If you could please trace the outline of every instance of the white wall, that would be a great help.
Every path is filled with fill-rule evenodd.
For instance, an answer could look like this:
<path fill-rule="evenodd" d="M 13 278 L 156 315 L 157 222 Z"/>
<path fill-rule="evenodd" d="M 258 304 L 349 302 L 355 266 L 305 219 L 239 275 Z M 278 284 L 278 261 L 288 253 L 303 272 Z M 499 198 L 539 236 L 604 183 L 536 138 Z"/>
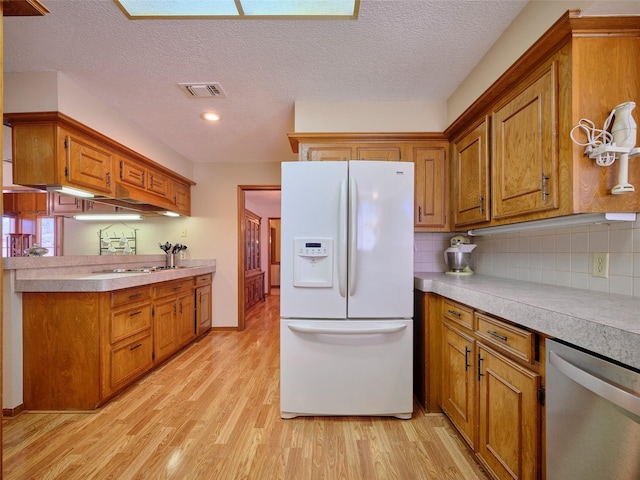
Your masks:
<path fill-rule="evenodd" d="M 446 127 L 446 102 L 320 102 L 299 101 L 295 103 L 295 132 L 443 132 Z"/>
<path fill-rule="evenodd" d="M 237 326 L 238 286 L 238 186 L 280 185 L 280 163 L 212 163 L 195 165 L 195 172 L 198 185 L 192 189 L 192 217 L 186 220 L 188 245 L 194 258 L 216 258 L 216 270 L 213 286 L 213 326 Z"/>

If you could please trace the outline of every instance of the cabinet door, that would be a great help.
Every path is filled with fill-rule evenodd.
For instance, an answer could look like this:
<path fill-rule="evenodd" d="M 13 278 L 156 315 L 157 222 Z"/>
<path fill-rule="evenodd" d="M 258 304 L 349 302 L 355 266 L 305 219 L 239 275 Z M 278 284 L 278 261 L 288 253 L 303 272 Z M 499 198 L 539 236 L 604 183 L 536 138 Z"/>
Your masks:
<path fill-rule="evenodd" d="M 110 386 L 113 392 L 129 383 L 151 368 L 153 364 L 153 345 L 151 333 L 148 334 L 115 348 L 111 351 L 110 364 Z"/>
<path fill-rule="evenodd" d="M 489 120 L 486 116 L 481 123 L 470 132 L 452 144 L 452 196 L 454 223 L 456 227 L 486 222 L 490 220 L 489 156 L 488 133 Z"/>
<path fill-rule="evenodd" d="M 354 159 L 360 160 L 383 161 L 402 161 L 402 145 L 400 144 L 369 145 L 365 144 L 359 145 L 354 145 L 355 151 Z"/>
<path fill-rule="evenodd" d="M 344 161 L 352 159 L 352 149 L 350 145 L 303 145 L 299 157 L 301 160 L 316 161 Z"/>
<path fill-rule="evenodd" d="M 558 87 L 557 62 L 553 62 L 511 100 L 494 110 L 492 114 L 493 143 L 492 148 L 492 212 L 494 220 L 550 210 L 558 208 L 558 110 L 557 93 Z"/>
<path fill-rule="evenodd" d="M 147 172 L 147 183 L 146 187 L 148 191 L 164 198 L 171 199 L 171 192 L 172 182 L 168 176 L 160 172 L 149 169 Z"/>
<path fill-rule="evenodd" d="M 190 208 L 191 204 L 190 199 L 190 186 L 179 182 L 173 182 L 174 194 L 174 201 L 177 211 L 186 215 L 190 215 Z"/>
<path fill-rule="evenodd" d="M 446 167 L 445 162 L 446 156 L 444 147 L 413 147 L 411 151 L 415 169 L 415 194 L 414 223 L 415 227 L 428 227 L 437 228 L 446 226 L 446 204 L 445 200 L 446 184 Z"/>
<path fill-rule="evenodd" d="M 67 195 L 63 195 L 55 193 L 50 193 L 50 211 L 51 215 L 57 215 L 69 213 L 79 213 L 83 211 L 83 201 L 77 197 Z"/>
<path fill-rule="evenodd" d="M 197 334 L 199 335 L 204 333 L 211 328 L 212 324 L 211 300 L 212 286 L 210 285 L 203 285 L 205 286 L 198 287 L 195 292 L 196 312 L 196 318 Z"/>
<path fill-rule="evenodd" d="M 195 311 L 194 306 L 194 295 L 192 291 L 189 295 L 181 297 L 177 300 L 176 313 L 176 330 L 178 348 L 185 345 L 191 341 L 196 335 Z"/>
<path fill-rule="evenodd" d="M 526 480 L 538 478 L 540 431 L 540 411 L 537 395 L 540 379 L 539 375 L 513 362 L 479 343 L 478 348 L 478 371 L 480 375 L 479 390 L 479 437 L 477 454 L 480 459 L 493 473 L 498 479 L 522 479 Z"/>
<path fill-rule="evenodd" d="M 113 190 L 111 181 L 113 157 L 112 153 L 94 143 L 77 136 L 66 134 L 64 143 L 66 151 L 66 171 L 67 179 L 70 184 L 91 190 L 111 194 Z"/>
<path fill-rule="evenodd" d="M 175 339 L 176 335 L 176 326 L 175 322 L 177 306 L 175 299 L 170 298 L 163 301 L 156 303 L 154 317 L 154 359 L 156 363 L 160 362 L 169 356 L 177 350 Z"/>
<path fill-rule="evenodd" d="M 129 159 L 121 158 L 119 165 L 120 170 L 119 175 L 120 180 L 125 184 L 144 189 L 146 185 L 146 169 L 140 164 Z"/>
<path fill-rule="evenodd" d="M 476 375 L 474 358 L 475 346 L 474 339 L 443 321 L 442 328 L 443 341 L 442 350 L 442 409 L 458 429 L 465 440 L 474 449 L 476 444 L 476 425 L 475 421 L 476 401 Z"/>

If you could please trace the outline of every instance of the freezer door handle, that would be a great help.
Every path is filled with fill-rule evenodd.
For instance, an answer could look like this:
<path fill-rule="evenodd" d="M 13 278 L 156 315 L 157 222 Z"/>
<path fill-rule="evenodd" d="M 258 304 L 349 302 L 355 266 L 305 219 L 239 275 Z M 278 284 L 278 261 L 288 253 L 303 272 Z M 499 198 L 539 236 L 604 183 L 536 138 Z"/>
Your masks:
<path fill-rule="evenodd" d="M 339 293 L 341 297 L 346 297 L 347 262 L 347 197 L 347 184 L 346 180 L 342 180 L 340 184 L 339 198 L 338 227 L 338 258 L 338 277 Z"/>
<path fill-rule="evenodd" d="M 288 324 L 288 328 L 293 331 L 298 333 L 319 334 L 357 335 L 386 334 L 396 333 L 406 329 L 408 324 L 404 323 L 397 325 L 384 325 L 373 327 L 332 327 L 312 326 L 297 324 Z"/>
<path fill-rule="evenodd" d="M 614 384 L 610 383 L 583 370 L 564 359 L 551 350 L 549 353 L 549 363 L 555 367 L 558 371 L 585 388 L 602 397 L 623 409 L 640 416 L 640 397 L 632 392 L 622 389 Z"/>
<path fill-rule="evenodd" d="M 357 212 L 358 208 L 357 201 L 357 187 L 355 179 L 353 177 L 349 177 L 349 213 L 348 217 L 349 231 L 348 239 L 349 245 L 349 273 L 348 277 L 349 285 L 349 296 L 353 296 L 356 291 L 356 277 L 357 273 L 356 269 L 357 263 L 356 253 L 357 249 Z"/>

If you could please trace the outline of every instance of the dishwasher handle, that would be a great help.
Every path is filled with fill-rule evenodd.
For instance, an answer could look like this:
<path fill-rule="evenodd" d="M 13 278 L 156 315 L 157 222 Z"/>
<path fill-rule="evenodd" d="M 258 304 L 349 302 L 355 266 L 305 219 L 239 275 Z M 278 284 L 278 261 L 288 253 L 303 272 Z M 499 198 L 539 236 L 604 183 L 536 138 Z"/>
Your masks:
<path fill-rule="evenodd" d="M 408 324 L 392 325 L 384 325 L 372 327 L 332 327 L 310 326 L 295 324 L 289 324 L 288 327 L 292 331 L 300 333 L 319 334 L 357 335 L 368 334 L 385 334 L 396 333 L 406 329 Z"/>
<path fill-rule="evenodd" d="M 580 385 L 623 409 L 640 416 L 640 396 L 617 385 L 608 382 L 600 377 L 590 374 L 564 359 L 554 352 L 550 350 L 549 355 L 549 363 L 566 376 Z"/>

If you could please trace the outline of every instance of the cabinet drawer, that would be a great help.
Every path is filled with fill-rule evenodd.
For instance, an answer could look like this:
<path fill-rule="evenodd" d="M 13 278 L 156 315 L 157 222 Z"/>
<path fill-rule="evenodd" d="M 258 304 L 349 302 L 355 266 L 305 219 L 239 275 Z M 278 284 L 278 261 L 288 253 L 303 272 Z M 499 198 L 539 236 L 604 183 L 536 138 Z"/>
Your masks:
<path fill-rule="evenodd" d="M 111 387 L 117 387 L 121 384 L 133 379 L 149 369 L 153 365 L 152 352 L 152 338 L 150 334 L 116 349 L 113 349 L 111 353 Z"/>
<path fill-rule="evenodd" d="M 195 285 L 196 287 L 204 285 L 207 285 L 212 283 L 212 274 L 210 273 L 211 274 L 207 274 L 196 276 L 195 279 Z"/>
<path fill-rule="evenodd" d="M 125 338 L 151 328 L 151 305 L 147 304 L 115 313 L 111 315 L 110 336 L 110 343 L 114 344 Z"/>
<path fill-rule="evenodd" d="M 529 363 L 533 363 L 535 359 L 535 334 L 495 318 L 478 313 L 476 313 L 477 323 L 477 336 L 487 343 L 497 347 Z"/>
<path fill-rule="evenodd" d="M 470 330 L 473 330 L 473 310 L 469 308 L 445 299 L 443 302 L 443 316 Z"/>
<path fill-rule="evenodd" d="M 158 285 L 154 287 L 155 293 L 155 297 L 159 298 L 171 295 L 176 296 L 188 293 L 193 289 L 193 278 L 188 278 L 190 279 L 180 281 L 167 283 Z"/>
<path fill-rule="evenodd" d="M 146 287 L 134 288 L 127 289 L 115 291 L 111 293 L 111 306 L 114 307 L 125 305 L 131 303 L 147 300 L 151 298 L 151 293 L 150 289 L 147 285 Z"/>

